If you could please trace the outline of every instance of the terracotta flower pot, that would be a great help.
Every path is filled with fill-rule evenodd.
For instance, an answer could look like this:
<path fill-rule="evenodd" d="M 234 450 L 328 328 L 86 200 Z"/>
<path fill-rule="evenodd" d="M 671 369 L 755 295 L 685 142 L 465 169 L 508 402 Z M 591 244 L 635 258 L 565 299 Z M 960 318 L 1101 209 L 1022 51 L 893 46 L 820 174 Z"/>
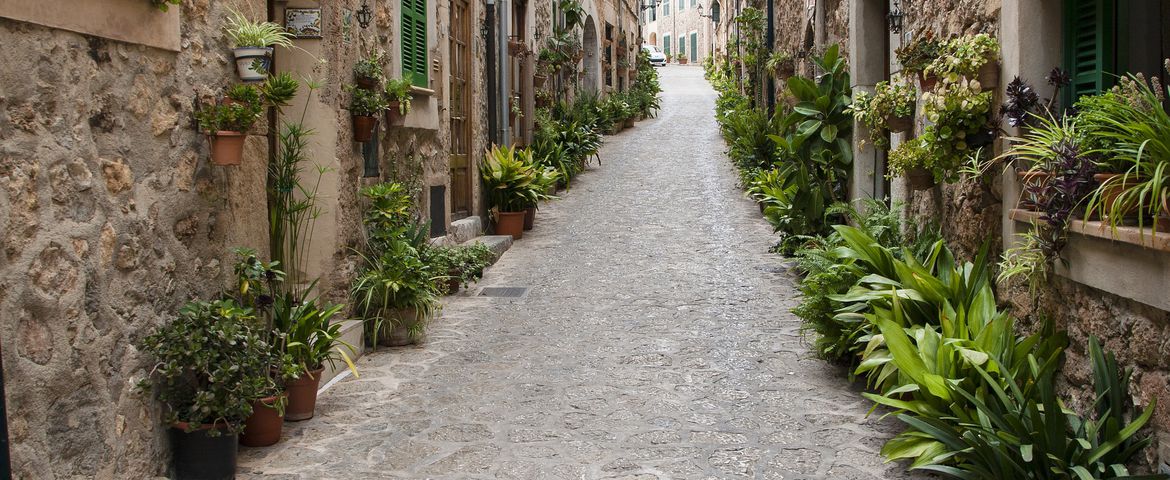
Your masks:
<path fill-rule="evenodd" d="M 403 126 L 405 121 L 405 116 L 401 114 L 401 102 L 397 101 L 390 101 L 386 113 L 388 124 L 392 126 Z"/>
<path fill-rule="evenodd" d="M 536 212 L 536 207 L 530 207 L 525 210 L 524 223 L 523 229 L 526 231 L 534 229 L 534 224 Z"/>
<path fill-rule="evenodd" d="M 235 479 L 238 448 L 238 434 L 222 432 L 217 436 L 208 436 L 211 426 L 204 426 L 191 432 L 186 431 L 188 424 L 184 422 L 179 422 L 171 426 L 168 433 L 170 438 L 173 454 L 173 466 L 176 480 L 197 479 Z M 225 426 L 221 425 L 216 428 L 222 431 Z"/>
<path fill-rule="evenodd" d="M 533 81 L 534 87 L 539 88 L 544 85 L 547 80 L 547 76 L 542 74 L 537 74 L 533 76 Z"/>
<path fill-rule="evenodd" d="M 519 212 L 496 212 L 496 224 L 495 233 L 498 235 L 511 235 L 515 241 L 522 239 L 525 213 L 523 210 Z"/>
<path fill-rule="evenodd" d="M 362 143 L 368 142 L 373 139 L 373 134 L 377 121 L 376 117 L 370 116 L 352 115 L 353 127 L 353 137 L 355 142 Z"/>
<path fill-rule="evenodd" d="M 1020 201 L 1022 207 L 1031 210 L 1036 210 L 1038 206 L 1047 203 L 1047 196 L 1043 193 L 1030 193 L 1029 190 L 1035 191 L 1038 189 L 1043 189 L 1049 182 L 1053 175 L 1049 172 L 1034 170 L 1016 172 L 1022 186 Z"/>
<path fill-rule="evenodd" d="M 1111 209 L 1113 204 L 1120 195 L 1128 189 L 1133 187 L 1137 183 L 1134 179 L 1110 181 L 1116 177 L 1123 177 L 1125 174 L 1111 173 L 1099 173 L 1094 175 L 1093 179 L 1103 186 L 1108 182 L 1110 183 L 1101 191 L 1100 204 L 1107 211 Z M 1138 209 L 1135 204 L 1121 213 L 1123 218 L 1128 218 L 1134 216 Z M 1094 216 L 1098 212 L 1092 212 Z"/>
<path fill-rule="evenodd" d="M 448 277 L 445 282 L 446 291 L 448 295 L 458 293 L 461 288 L 462 280 L 460 277 L 462 272 L 457 269 L 452 269 L 447 272 Z"/>
<path fill-rule="evenodd" d="M 624 121 L 624 127 L 627 128 L 631 128 L 635 126 L 635 122 L 636 120 L 632 117 L 628 118 Z"/>
<path fill-rule="evenodd" d="M 359 88 L 367 90 L 377 90 L 379 86 L 378 83 L 378 79 L 369 77 L 355 77 L 355 82 L 358 87 Z"/>
<path fill-rule="evenodd" d="M 509 40 L 508 44 L 509 50 L 509 54 L 512 56 L 518 56 L 524 53 L 525 49 L 525 45 L 522 41 L 514 40 Z"/>
<path fill-rule="evenodd" d="M 901 116 L 899 117 L 886 117 L 886 124 L 887 128 L 890 132 L 899 133 L 911 130 L 913 127 L 913 116 Z"/>
<path fill-rule="evenodd" d="M 279 413 L 276 407 L 279 396 L 271 396 L 253 401 L 253 413 L 245 422 L 245 428 L 240 437 L 240 444 L 251 447 L 262 447 L 276 444 L 280 440 L 283 427 L 284 419 Z M 281 392 L 280 397 L 285 396 Z"/>
<path fill-rule="evenodd" d="M 286 392 L 288 400 L 284 417 L 286 421 L 299 421 L 311 419 L 314 415 L 319 385 L 323 368 L 319 368 L 302 374 L 300 378 L 286 381 Z"/>
<path fill-rule="evenodd" d="M 211 145 L 211 160 L 213 164 L 223 166 L 235 166 L 240 165 L 244 146 L 247 134 L 243 132 L 227 131 L 218 131 L 213 134 L 209 134 L 208 138 Z"/>
<path fill-rule="evenodd" d="M 393 320 L 383 324 L 378 336 L 378 344 L 382 346 L 395 347 L 420 343 L 425 340 L 425 330 L 417 326 L 421 323 L 425 323 L 428 319 L 419 319 L 415 309 L 399 309 L 392 313 Z"/>
<path fill-rule="evenodd" d="M 915 167 L 904 174 L 904 176 L 907 180 L 907 185 L 911 190 L 918 191 L 928 190 L 933 187 L 935 183 L 933 174 L 927 169 L 919 167 Z"/>

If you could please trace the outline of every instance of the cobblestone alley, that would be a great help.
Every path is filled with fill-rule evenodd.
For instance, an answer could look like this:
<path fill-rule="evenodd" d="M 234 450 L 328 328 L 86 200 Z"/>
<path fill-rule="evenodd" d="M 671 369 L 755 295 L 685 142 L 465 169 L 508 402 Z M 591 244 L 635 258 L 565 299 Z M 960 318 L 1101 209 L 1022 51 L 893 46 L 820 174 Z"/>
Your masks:
<path fill-rule="evenodd" d="M 669 66 L 660 70 L 665 91 L 659 117 L 606 140 L 600 159 L 568 192 L 539 212 L 540 222 L 489 271 L 479 286 L 530 287 L 528 295 L 518 299 L 474 297 L 466 292 L 447 299 L 423 346 L 380 350 L 360 360 L 361 378 L 348 378 L 322 393 L 316 419 L 286 425 L 285 440 L 276 447 L 241 450 L 242 478 L 505 478 L 528 479 L 658 478 L 857 479 L 901 478 L 904 466 L 884 465 L 877 452 L 894 423 L 866 416 L 869 405 L 835 368 L 811 357 L 790 312 L 797 295 L 779 257 L 766 252 L 776 239 L 751 200 L 742 196 L 712 115 L 715 95 L 697 67 Z"/>

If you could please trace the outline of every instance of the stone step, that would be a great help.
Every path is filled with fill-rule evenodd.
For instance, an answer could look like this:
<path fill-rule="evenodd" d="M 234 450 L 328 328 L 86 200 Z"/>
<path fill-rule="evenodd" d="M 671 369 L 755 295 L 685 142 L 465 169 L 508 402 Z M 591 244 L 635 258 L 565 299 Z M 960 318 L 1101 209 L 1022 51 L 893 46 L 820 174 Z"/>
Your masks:
<path fill-rule="evenodd" d="M 462 243 L 462 245 L 470 246 L 479 243 L 483 243 L 489 247 L 494 253 L 497 261 L 512 245 L 513 241 L 512 236 L 508 235 L 485 235 L 470 239 Z"/>
<path fill-rule="evenodd" d="M 344 346 L 341 347 L 354 363 L 365 352 L 363 322 L 360 320 L 345 320 L 341 322 L 341 339 L 355 349 L 352 352 Z M 320 384 L 322 388 L 332 379 L 348 369 L 344 361 L 339 359 L 332 367 L 326 363 Z"/>
<path fill-rule="evenodd" d="M 483 223 L 481 217 L 477 216 L 471 216 L 452 222 L 448 235 L 454 243 L 461 244 L 478 236 L 483 232 Z"/>

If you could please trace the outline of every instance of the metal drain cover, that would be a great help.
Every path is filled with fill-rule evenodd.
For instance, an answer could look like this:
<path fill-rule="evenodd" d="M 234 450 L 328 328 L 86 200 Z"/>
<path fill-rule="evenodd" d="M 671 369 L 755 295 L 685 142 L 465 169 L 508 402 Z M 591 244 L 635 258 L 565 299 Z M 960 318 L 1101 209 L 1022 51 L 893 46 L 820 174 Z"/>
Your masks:
<path fill-rule="evenodd" d="M 483 287 L 476 296 L 506 298 L 524 298 L 528 293 L 531 287 Z"/>

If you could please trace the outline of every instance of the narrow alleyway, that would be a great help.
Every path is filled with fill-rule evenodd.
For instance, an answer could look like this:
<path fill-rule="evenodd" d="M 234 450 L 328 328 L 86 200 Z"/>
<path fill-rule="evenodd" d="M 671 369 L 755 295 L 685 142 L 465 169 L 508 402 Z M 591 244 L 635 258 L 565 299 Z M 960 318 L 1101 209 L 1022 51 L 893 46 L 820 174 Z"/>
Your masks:
<path fill-rule="evenodd" d="M 869 405 L 835 368 L 813 358 L 798 334 L 799 322 L 789 313 L 797 294 L 778 257 L 766 252 L 775 239 L 753 202 L 742 196 L 712 115 L 715 96 L 697 67 L 669 66 L 660 70 L 665 90 L 661 115 L 607 140 L 601 154 L 603 164 L 582 175 L 569 193 L 539 210 L 537 225 L 490 270 L 480 286 L 531 287 L 522 299 L 451 296 L 423 346 L 379 351 L 360 360 L 361 377 L 334 384 L 321 398 L 316 419 L 287 425 L 284 441 L 273 448 L 241 450 L 243 478 L 514 478 L 518 479 L 639 478 L 877 479 L 902 477 L 903 466 L 883 465 L 877 451 L 895 423 L 865 416 Z"/>

